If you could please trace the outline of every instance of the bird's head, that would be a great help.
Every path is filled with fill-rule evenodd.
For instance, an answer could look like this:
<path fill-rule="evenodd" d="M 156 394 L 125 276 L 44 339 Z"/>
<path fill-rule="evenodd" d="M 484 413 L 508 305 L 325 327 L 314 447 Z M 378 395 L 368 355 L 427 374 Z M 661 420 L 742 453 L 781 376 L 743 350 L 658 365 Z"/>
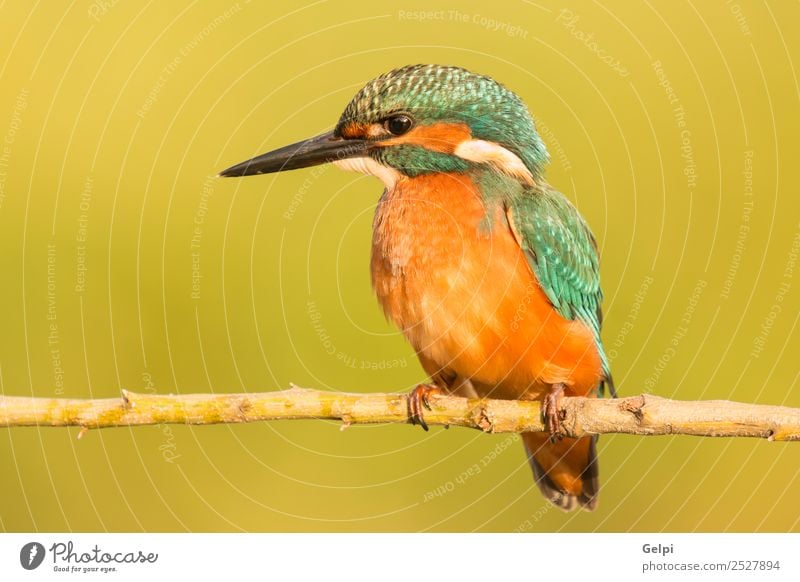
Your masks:
<path fill-rule="evenodd" d="M 389 187 L 401 179 L 434 172 L 464 172 L 480 168 L 493 170 L 527 183 L 534 183 L 547 159 L 546 149 L 535 128 L 531 115 L 517 95 L 492 79 L 457 67 L 433 65 L 413 65 L 393 70 L 367 83 L 349 103 L 333 131 L 259 156 L 223 171 L 220 176 L 246 176 L 300 168 L 331 162 L 341 167 L 378 176 Z"/>

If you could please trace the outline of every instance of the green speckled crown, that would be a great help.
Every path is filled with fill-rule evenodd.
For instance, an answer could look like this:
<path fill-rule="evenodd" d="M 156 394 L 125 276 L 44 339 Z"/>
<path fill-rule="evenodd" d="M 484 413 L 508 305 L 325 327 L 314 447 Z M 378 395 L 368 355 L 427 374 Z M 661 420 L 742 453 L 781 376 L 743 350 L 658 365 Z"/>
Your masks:
<path fill-rule="evenodd" d="M 372 80 L 358 92 L 345 109 L 337 126 L 337 131 L 348 122 L 376 123 L 381 121 L 389 114 L 403 112 L 412 114 L 419 123 L 426 124 L 438 122 L 463 122 L 471 128 L 473 138 L 499 143 L 519 156 L 534 175 L 541 174 L 541 167 L 549 160 L 546 148 L 537 132 L 532 118 L 525 105 L 516 94 L 489 77 L 476 74 L 459 67 L 428 64 L 407 66 L 393 70 Z"/>

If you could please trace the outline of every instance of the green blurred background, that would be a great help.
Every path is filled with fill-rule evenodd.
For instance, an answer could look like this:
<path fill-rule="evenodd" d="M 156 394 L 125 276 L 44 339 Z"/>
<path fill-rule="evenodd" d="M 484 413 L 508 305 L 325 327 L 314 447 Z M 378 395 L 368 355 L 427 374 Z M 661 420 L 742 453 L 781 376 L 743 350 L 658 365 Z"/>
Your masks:
<path fill-rule="evenodd" d="M 113 397 L 122 389 L 164 393 L 270 391 L 296 384 L 328 390 L 405 392 L 424 377 L 411 349 L 383 317 L 369 287 L 370 220 L 382 186 L 374 179 L 324 168 L 241 180 L 214 179 L 215 172 L 247 157 L 330 128 L 354 92 L 370 78 L 396 66 L 419 62 L 456 64 L 493 76 L 519 93 L 534 114 L 553 158 L 547 177 L 579 206 L 596 233 L 602 250 L 606 317 L 604 336 L 621 394 L 650 393 L 684 399 L 725 399 L 800 406 L 797 323 L 800 304 L 799 85 L 794 64 L 800 55 L 798 3 L 652 1 L 439 3 L 406 1 L 375 3 L 322 1 L 279 8 L 260 2 L 107 2 L 3 3 L 0 9 L 0 298 L 0 377 L 5 395 Z M 405 426 L 353 427 L 343 433 L 333 421 L 292 421 L 239 426 L 138 428 L 94 431 L 77 440 L 78 429 L 22 428 L 0 432 L 0 529 L 7 531 L 800 531 L 800 445 L 731 439 L 604 437 L 599 441 L 603 490 L 597 512 L 564 514 L 549 507 L 538 494 L 516 436 L 489 436 L 461 429 L 423 431 Z"/>

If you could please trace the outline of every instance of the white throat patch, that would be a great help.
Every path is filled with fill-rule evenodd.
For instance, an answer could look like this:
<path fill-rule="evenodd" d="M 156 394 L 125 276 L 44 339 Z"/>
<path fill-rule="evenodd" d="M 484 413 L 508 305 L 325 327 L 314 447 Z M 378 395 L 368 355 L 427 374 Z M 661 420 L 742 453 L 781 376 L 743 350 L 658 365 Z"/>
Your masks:
<path fill-rule="evenodd" d="M 398 171 L 390 167 L 381 164 L 369 157 L 356 157 L 333 161 L 334 165 L 344 170 L 353 171 L 374 176 L 380 179 L 384 184 L 388 190 L 392 190 L 397 182 L 402 176 Z"/>
<path fill-rule="evenodd" d="M 534 181 L 531 173 L 519 157 L 509 150 L 494 142 L 482 140 L 471 139 L 462 142 L 455 148 L 454 154 L 466 160 L 478 163 L 487 163 L 493 166 L 499 171 L 520 180 L 529 185 L 533 185 Z"/>

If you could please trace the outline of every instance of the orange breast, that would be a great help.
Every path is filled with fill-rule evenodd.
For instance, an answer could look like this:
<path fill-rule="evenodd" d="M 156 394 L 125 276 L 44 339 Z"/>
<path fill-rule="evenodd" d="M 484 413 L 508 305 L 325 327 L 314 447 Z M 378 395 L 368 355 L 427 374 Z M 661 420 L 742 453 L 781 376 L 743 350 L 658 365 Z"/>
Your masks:
<path fill-rule="evenodd" d="M 581 396 L 595 389 L 603 373 L 591 330 L 582 322 L 566 320 L 552 308 L 508 226 L 501 206 L 486 208 L 474 182 L 463 175 L 439 174 L 401 180 L 393 190 L 383 195 L 375 216 L 371 269 L 374 287 L 386 315 L 399 327 L 422 358 L 436 367 L 470 379 L 480 395 L 501 398 L 540 398 L 551 383 L 562 382 L 568 385 L 568 392 Z"/>

